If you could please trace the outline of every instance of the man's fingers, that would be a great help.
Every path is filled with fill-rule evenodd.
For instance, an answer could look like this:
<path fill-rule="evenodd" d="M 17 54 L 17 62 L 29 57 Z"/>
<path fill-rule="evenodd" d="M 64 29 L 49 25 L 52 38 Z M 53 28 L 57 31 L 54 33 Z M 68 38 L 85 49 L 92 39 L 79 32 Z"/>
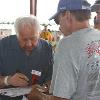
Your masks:
<path fill-rule="evenodd" d="M 19 78 L 20 78 L 28 82 L 29 80 L 25 75 L 21 73 L 17 73 Z"/>

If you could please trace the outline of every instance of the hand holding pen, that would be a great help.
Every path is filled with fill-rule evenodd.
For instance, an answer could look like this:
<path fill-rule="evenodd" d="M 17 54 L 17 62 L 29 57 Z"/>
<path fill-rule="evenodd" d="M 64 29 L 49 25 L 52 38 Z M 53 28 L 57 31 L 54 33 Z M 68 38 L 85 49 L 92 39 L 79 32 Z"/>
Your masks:
<path fill-rule="evenodd" d="M 9 84 L 13 86 L 22 87 L 28 86 L 29 82 L 29 79 L 27 78 L 28 77 L 23 74 L 19 72 L 15 73 L 13 76 L 9 76 L 8 81 Z"/>

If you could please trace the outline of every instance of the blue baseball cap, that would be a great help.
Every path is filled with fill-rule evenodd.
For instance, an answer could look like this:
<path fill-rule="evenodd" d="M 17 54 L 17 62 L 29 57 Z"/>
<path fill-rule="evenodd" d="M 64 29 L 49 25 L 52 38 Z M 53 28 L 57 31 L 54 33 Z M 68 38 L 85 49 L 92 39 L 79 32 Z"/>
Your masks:
<path fill-rule="evenodd" d="M 99 8 L 100 10 L 100 0 L 96 0 L 93 6 L 91 6 L 91 11 L 94 12 L 96 12 Z"/>
<path fill-rule="evenodd" d="M 91 10 L 90 4 L 86 1 L 88 0 L 59 0 L 58 6 L 56 14 L 52 16 L 49 20 L 55 19 L 59 14 L 60 13 L 64 11 L 69 11 L 82 10 Z"/>

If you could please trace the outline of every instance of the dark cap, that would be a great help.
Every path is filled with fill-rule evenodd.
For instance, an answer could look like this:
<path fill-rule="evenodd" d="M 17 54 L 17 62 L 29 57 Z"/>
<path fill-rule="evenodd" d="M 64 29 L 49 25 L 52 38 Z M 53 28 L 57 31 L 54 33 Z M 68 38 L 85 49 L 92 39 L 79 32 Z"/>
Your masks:
<path fill-rule="evenodd" d="M 54 19 L 58 16 L 60 12 L 67 11 L 81 10 L 91 10 L 90 4 L 86 1 L 88 0 L 59 0 L 58 6 L 56 14 L 52 16 L 49 20 Z"/>

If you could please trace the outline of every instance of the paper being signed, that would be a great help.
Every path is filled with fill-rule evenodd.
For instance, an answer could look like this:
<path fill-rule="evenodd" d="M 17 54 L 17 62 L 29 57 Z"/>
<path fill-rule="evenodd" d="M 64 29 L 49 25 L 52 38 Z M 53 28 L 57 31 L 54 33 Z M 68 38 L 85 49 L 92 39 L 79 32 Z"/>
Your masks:
<path fill-rule="evenodd" d="M 12 88 L 4 89 L 0 89 L 0 94 L 3 95 L 13 97 L 19 96 L 27 94 L 31 91 L 31 87 L 22 87 L 24 88 L 20 87 L 22 88 L 19 87 L 17 88 Z"/>

